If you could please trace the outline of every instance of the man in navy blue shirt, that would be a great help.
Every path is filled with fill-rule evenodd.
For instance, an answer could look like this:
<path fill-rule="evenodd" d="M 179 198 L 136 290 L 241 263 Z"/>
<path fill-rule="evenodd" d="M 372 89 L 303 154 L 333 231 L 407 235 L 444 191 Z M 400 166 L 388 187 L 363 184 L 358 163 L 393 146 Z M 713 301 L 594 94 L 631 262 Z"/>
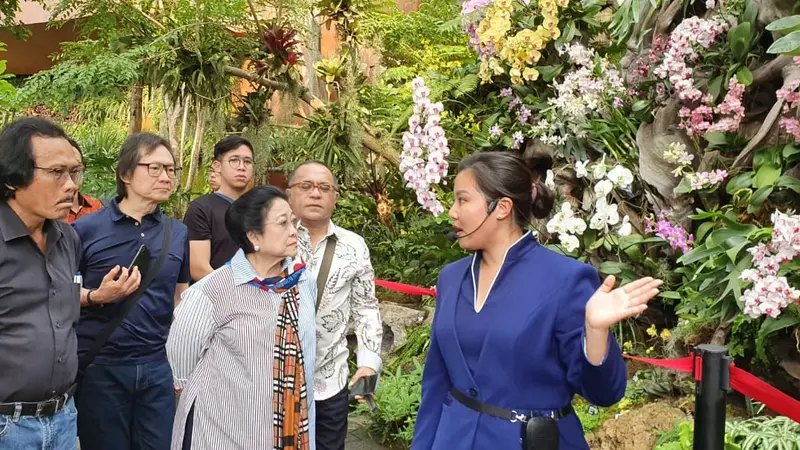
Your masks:
<path fill-rule="evenodd" d="M 174 308 L 190 280 L 187 229 L 182 223 L 163 213 L 159 207 L 174 191 L 180 171 L 168 142 L 159 136 L 148 133 L 139 133 L 129 137 L 122 146 L 116 172 L 118 197 L 106 208 L 76 221 L 73 225 L 81 239 L 84 250 L 79 269 L 83 276 L 84 290 L 81 296 L 82 311 L 77 330 L 79 354 L 85 353 L 122 304 L 99 288 L 110 270 L 125 277 L 139 247 L 144 244 L 151 253 L 151 268 L 163 250 L 167 252 L 163 265 L 147 289 L 87 369 L 79 387 L 77 399 L 78 415 L 78 432 L 82 450 L 169 450 L 175 407 L 172 372 L 166 357 L 165 344 Z M 165 226 L 167 220 L 172 221 L 169 248 L 163 249 Z"/>

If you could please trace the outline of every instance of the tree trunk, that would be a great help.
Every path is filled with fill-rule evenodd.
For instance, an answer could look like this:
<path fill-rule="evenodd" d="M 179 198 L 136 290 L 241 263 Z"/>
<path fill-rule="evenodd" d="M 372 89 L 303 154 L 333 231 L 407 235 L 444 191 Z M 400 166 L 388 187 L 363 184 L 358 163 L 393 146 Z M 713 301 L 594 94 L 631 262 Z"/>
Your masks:
<path fill-rule="evenodd" d="M 315 66 L 321 59 L 321 28 L 319 23 L 314 15 L 313 11 L 309 11 L 307 23 L 308 29 L 308 38 L 306 56 L 306 87 L 311 95 L 315 97 L 320 97 L 321 87 L 315 71 Z"/>
<path fill-rule="evenodd" d="M 129 134 L 134 134 L 142 131 L 143 97 L 143 87 L 142 83 L 138 82 L 133 85 L 131 95 L 130 103 L 129 126 Z"/>
<path fill-rule="evenodd" d="M 191 97 L 187 95 L 184 97 L 183 108 L 183 114 L 182 121 L 180 138 L 178 146 L 178 153 L 181 164 L 183 164 L 184 156 L 185 141 L 186 133 L 188 122 L 188 115 L 191 103 Z"/>
<path fill-rule="evenodd" d="M 182 106 L 180 103 L 180 98 L 177 97 L 173 99 L 169 95 L 165 94 L 164 96 L 165 114 L 164 126 L 165 130 L 161 134 L 168 136 L 168 139 L 177 159 L 180 155 L 178 154 L 179 148 L 178 125 L 182 110 Z"/>
<path fill-rule="evenodd" d="M 196 116 L 195 135 L 190 159 L 189 172 L 187 176 L 184 192 L 191 192 L 194 181 L 198 171 L 200 155 L 200 151 L 202 144 L 205 121 L 205 112 L 204 107 L 196 102 Z"/>

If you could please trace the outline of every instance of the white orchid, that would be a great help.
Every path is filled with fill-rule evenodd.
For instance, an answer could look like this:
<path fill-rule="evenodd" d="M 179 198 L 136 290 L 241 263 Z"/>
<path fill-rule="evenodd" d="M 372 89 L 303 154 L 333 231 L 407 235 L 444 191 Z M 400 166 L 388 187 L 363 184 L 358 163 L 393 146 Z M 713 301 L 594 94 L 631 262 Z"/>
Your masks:
<path fill-rule="evenodd" d="M 598 162 L 592 166 L 592 173 L 595 180 L 600 180 L 606 175 L 605 156 L 603 156 L 602 160 Z"/>
<path fill-rule="evenodd" d="M 553 216 L 548 222 L 546 226 L 548 233 L 562 233 L 566 232 L 569 222 L 574 216 L 570 202 L 564 202 L 561 206 L 560 211 Z"/>
<path fill-rule="evenodd" d="M 631 171 L 621 165 L 618 164 L 608 172 L 607 177 L 614 185 L 622 188 L 626 188 L 632 184 L 634 179 Z"/>
<path fill-rule="evenodd" d="M 617 233 L 620 237 L 624 237 L 629 236 L 632 232 L 632 226 L 630 220 L 628 216 L 623 216 L 622 221 Z"/>
<path fill-rule="evenodd" d="M 566 231 L 571 234 L 582 235 L 585 231 L 587 227 L 586 222 L 582 218 L 578 217 L 573 217 L 568 219 L 566 223 Z"/>
<path fill-rule="evenodd" d="M 616 225 L 619 222 L 620 218 L 618 210 L 618 205 L 614 204 L 609 204 L 603 196 L 595 203 L 596 210 L 595 214 L 591 217 L 589 228 L 597 230 L 603 230 L 610 226 Z"/>
<path fill-rule="evenodd" d="M 587 167 L 589 163 L 588 159 L 587 161 L 576 161 L 575 165 L 576 175 L 579 178 L 583 178 L 588 176 L 588 174 Z"/>
<path fill-rule="evenodd" d="M 554 174 L 552 170 L 547 170 L 546 175 L 545 186 L 550 189 L 553 190 L 555 189 L 554 176 Z"/>
<path fill-rule="evenodd" d="M 563 234 L 559 234 L 559 238 L 560 242 L 565 248 L 569 253 L 575 250 L 580 246 L 579 241 L 577 237 L 569 234 L 565 234 L 561 233 Z"/>
<path fill-rule="evenodd" d="M 598 182 L 594 187 L 594 191 L 597 197 L 598 201 L 601 199 L 605 199 L 605 197 L 613 191 L 614 187 L 613 183 L 607 179 L 603 179 Z"/>

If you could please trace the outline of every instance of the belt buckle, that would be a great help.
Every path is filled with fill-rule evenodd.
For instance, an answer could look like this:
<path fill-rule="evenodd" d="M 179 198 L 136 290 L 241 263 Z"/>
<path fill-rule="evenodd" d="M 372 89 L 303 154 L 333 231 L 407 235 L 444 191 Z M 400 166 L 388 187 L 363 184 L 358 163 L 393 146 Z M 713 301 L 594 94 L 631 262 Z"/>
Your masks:
<path fill-rule="evenodd" d="M 37 402 L 36 410 L 34 416 L 35 417 L 37 418 L 40 417 L 43 409 L 43 402 L 39 402 L 38 404 Z"/>
<path fill-rule="evenodd" d="M 511 423 L 518 423 L 516 422 L 526 423 L 528 420 L 527 416 L 523 414 L 521 414 L 514 410 L 511 411 L 512 414 L 512 418 L 510 420 Z"/>

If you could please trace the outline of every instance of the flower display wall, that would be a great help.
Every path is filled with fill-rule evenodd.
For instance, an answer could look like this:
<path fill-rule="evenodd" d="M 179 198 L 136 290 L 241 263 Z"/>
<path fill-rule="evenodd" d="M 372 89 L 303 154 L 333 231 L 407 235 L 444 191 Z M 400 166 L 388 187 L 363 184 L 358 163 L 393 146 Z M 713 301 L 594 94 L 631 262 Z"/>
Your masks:
<path fill-rule="evenodd" d="M 800 149 L 783 145 L 800 141 L 800 57 L 775 59 L 765 46 L 767 32 L 798 33 L 796 51 L 800 51 L 800 19 L 765 31 L 756 2 L 700 2 L 684 5 L 681 13 L 667 5 L 633 20 L 632 1 L 624 0 L 613 5 L 547 0 L 469 0 L 462 3 L 461 16 L 475 64 L 466 68 L 482 82 L 472 92 L 476 102 L 469 110 L 478 125 L 466 133 L 466 152 L 503 148 L 528 157 L 532 154 L 552 156 L 553 165 L 546 182 L 556 193 L 556 206 L 549 219 L 533 224 L 543 245 L 596 265 L 600 271 L 627 280 L 648 275 L 666 279 L 666 300 L 675 301 L 674 314 L 682 321 L 679 328 L 725 326 L 735 349 L 753 347 L 744 330 L 764 340 L 800 323 L 797 291 L 800 267 L 792 258 L 776 269 L 774 261 L 786 247 L 775 243 L 746 251 L 774 230 L 773 242 L 788 231 L 787 220 L 798 212 Z M 433 185 L 444 183 L 446 169 L 434 162 L 433 176 L 427 176 L 428 154 L 420 133 L 425 134 L 424 114 L 404 136 L 403 166 L 407 181 L 430 211 L 446 207 L 434 202 Z M 466 115 L 463 99 L 447 102 L 447 107 Z M 762 325 L 780 317 L 788 326 Z"/>

